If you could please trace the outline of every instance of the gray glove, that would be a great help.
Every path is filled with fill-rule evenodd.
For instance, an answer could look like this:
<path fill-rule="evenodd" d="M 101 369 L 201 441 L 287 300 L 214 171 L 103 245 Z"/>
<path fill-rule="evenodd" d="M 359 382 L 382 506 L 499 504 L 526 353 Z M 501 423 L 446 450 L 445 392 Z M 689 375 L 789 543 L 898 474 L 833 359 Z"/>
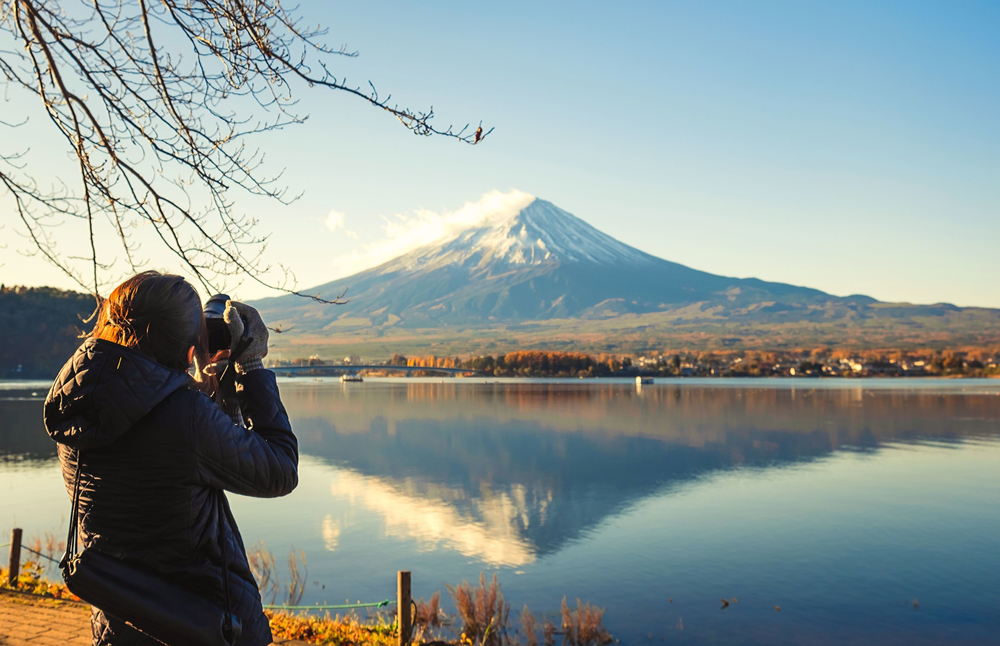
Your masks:
<path fill-rule="evenodd" d="M 223 314 L 223 319 L 229 328 L 235 350 L 243 337 L 253 338 L 251 344 L 237 356 L 231 357 L 239 374 L 245 374 L 252 370 L 263 368 L 262 358 L 267 355 L 269 333 L 257 310 L 250 306 L 240 302 L 231 300 L 226 302 L 226 308 Z"/>

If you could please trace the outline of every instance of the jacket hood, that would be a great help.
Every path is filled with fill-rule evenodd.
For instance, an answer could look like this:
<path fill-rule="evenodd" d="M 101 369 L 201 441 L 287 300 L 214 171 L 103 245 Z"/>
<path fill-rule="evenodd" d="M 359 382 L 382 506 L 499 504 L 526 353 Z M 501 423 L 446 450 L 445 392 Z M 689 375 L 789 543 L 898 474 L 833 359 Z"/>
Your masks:
<path fill-rule="evenodd" d="M 194 380 L 186 373 L 168 368 L 139 352 L 108 341 L 89 338 L 76 352 L 61 370 L 49 393 L 44 406 L 44 421 L 47 432 L 54 441 L 75 448 L 86 449 L 110 445 L 174 391 L 192 384 Z"/>

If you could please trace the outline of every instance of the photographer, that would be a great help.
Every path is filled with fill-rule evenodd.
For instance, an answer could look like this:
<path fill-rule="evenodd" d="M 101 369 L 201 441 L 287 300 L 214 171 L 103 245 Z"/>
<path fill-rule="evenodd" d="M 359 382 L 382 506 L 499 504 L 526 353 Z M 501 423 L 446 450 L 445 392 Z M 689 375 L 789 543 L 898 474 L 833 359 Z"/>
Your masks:
<path fill-rule="evenodd" d="M 236 423 L 211 399 L 219 385 L 211 369 L 226 365 L 228 349 L 209 356 L 205 318 L 197 292 L 182 277 L 151 272 L 142 273 L 120 284 L 102 304 L 94 331 L 62 369 L 45 401 L 44 420 L 49 436 L 57 442 L 64 480 L 75 505 L 62 570 L 70 589 L 95 590 L 96 599 L 79 595 L 93 604 L 92 625 L 95 645 L 168 644 L 175 646 L 189 643 L 186 638 L 165 639 L 163 635 L 197 634 L 195 613 L 163 619 L 171 608 L 208 608 L 211 618 L 224 617 L 223 643 L 260 646 L 272 643 L 271 633 L 237 525 L 222 491 L 257 497 L 288 495 L 297 485 L 298 449 L 272 373 L 261 366 L 267 351 L 267 330 L 255 309 L 229 300 L 225 306 L 225 321 L 241 354 L 232 358 L 239 404 L 249 429 Z M 154 581 L 135 594 L 115 593 L 118 582 L 135 585 L 135 581 Z M 84 551 L 75 555 L 77 529 Z M 136 575 L 110 576 L 121 567 Z"/>

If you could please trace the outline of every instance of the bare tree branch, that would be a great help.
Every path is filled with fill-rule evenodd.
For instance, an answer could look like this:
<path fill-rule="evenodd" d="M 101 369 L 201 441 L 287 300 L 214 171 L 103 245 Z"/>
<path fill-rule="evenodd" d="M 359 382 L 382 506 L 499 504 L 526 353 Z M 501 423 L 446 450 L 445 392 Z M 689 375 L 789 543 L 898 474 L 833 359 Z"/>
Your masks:
<path fill-rule="evenodd" d="M 134 233 L 141 228 L 149 231 L 209 291 L 220 291 L 228 279 L 247 279 L 266 287 L 334 304 L 344 296 L 305 295 L 295 289 L 291 271 L 265 263 L 267 236 L 259 234 L 257 221 L 236 210 L 232 191 L 290 202 L 280 174 L 266 175 L 262 151 L 247 146 L 247 138 L 306 120 L 294 111 L 293 82 L 344 92 L 388 112 L 417 136 L 441 135 L 475 146 L 493 131 L 434 127 L 434 110 L 415 111 L 381 98 L 371 82 L 365 91 L 331 72 L 332 59 L 357 57 L 357 52 L 323 45 L 324 29 L 306 28 L 276 0 L 0 0 L 0 47 L 0 81 L 38 97 L 42 109 L 77 161 L 77 176 L 71 185 L 43 189 L 25 167 L 25 151 L 0 151 L 0 193 L 9 196 L 31 247 L 81 287 L 96 295 L 126 272 L 138 272 L 144 263 Z M 85 223 L 89 241 L 83 256 L 79 240 L 69 243 L 57 237 L 58 225 L 76 219 Z M 98 241 L 107 229 L 123 259 L 110 258 Z M 0 121 L 0 127 L 19 127 L 23 122 Z M 71 250 L 63 253 L 60 241 Z"/>

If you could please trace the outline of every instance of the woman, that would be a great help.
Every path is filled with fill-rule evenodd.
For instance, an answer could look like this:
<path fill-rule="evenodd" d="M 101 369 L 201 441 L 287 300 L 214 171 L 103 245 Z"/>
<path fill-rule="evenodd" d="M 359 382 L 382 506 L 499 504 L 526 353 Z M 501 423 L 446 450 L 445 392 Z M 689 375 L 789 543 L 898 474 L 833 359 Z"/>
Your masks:
<path fill-rule="evenodd" d="M 298 445 L 280 400 L 273 373 L 261 367 L 267 351 L 267 330 L 255 309 L 230 300 L 224 318 L 239 341 L 244 321 L 252 344 L 234 360 L 241 408 L 250 430 L 237 425 L 205 394 L 207 378 L 199 367 L 222 359 L 227 353 L 207 357 L 205 320 L 199 297 L 191 285 L 178 276 L 144 272 L 119 285 L 101 307 L 94 331 L 60 372 L 46 400 L 44 415 L 47 432 L 56 441 L 66 487 L 71 491 L 80 454 L 79 532 L 85 548 L 114 555 L 225 608 L 220 538 L 225 541 L 232 612 L 242 620 L 241 646 L 267 645 L 273 640 L 237 525 L 226 502 L 220 510 L 218 489 L 259 498 L 288 495 L 297 485 Z M 92 617 L 94 646 L 159 643 L 94 607 Z M 187 373 L 194 364 L 197 381 Z"/>

